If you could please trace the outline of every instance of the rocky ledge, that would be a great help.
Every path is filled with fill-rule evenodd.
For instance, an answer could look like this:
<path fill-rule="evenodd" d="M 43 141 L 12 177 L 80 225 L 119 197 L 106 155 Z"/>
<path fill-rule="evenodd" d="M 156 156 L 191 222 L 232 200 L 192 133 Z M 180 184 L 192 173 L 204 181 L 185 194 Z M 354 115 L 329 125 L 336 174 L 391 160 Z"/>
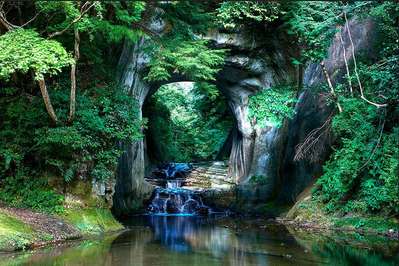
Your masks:
<path fill-rule="evenodd" d="M 180 176 L 173 180 L 177 180 L 181 182 L 181 188 L 190 190 L 201 196 L 204 203 L 205 204 L 219 210 L 224 210 L 232 207 L 236 199 L 235 197 L 236 193 L 236 185 L 228 174 L 228 166 L 227 162 L 221 161 L 214 161 L 210 162 L 191 163 L 191 168 L 184 177 Z M 167 180 L 163 178 L 158 178 L 154 176 L 146 177 L 146 181 L 157 187 L 166 187 Z"/>

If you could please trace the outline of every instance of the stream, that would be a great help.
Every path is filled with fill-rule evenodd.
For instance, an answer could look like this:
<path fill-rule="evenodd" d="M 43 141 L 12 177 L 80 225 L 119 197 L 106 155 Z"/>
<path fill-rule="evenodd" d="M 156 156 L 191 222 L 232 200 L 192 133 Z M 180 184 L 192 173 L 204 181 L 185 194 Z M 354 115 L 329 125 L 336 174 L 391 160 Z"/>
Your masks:
<path fill-rule="evenodd" d="M 0 265 L 64 265 L 69 266 L 82 265 L 113 265 L 117 266 L 130 265 L 147 266 L 168 265 L 172 266 L 253 265 L 376 265 L 399 265 L 399 241 L 392 241 L 378 237 L 366 237 L 358 234 L 348 235 L 335 234 L 327 236 L 295 230 L 270 220 L 258 219 L 242 217 L 238 218 L 230 217 L 223 213 L 216 212 L 202 202 L 201 196 L 193 191 L 182 187 L 182 179 L 187 168 L 182 164 L 178 164 L 179 171 L 175 171 L 175 165 L 159 172 L 164 179 L 163 186 L 159 186 L 155 191 L 152 200 L 148 206 L 146 215 L 128 217 L 122 221 L 128 230 L 99 238 L 81 241 L 69 242 L 53 247 L 44 248 L 26 252 L 0 254 Z"/>
<path fill-rule="evenodd" d="M 11 253 L 0 254 L 0 265 L 126 265 L 143 265 L 147 266 L 162 265 L 187 265 L 191 266 L 232 265 L 399 265 L 399 243 L 382 239 L 368 239 L 360 236 L 352 245 L 348 237 L 342 238 L 338 235 L 334 238 L 318 236 L 314 234 L 296 232 L 282 225 L 262 220 L 251 220 L 235 219 L 213 215 L 206 217 L 177 215 L 173 216 L 147 215 L 131 217 L 123 222 L 129 229 L 120 233 L 86 241 L 69 242 L 60 246 L 34 250 L 29 252 Z M 362 243 L 368 243 L 364 247 Z"/>

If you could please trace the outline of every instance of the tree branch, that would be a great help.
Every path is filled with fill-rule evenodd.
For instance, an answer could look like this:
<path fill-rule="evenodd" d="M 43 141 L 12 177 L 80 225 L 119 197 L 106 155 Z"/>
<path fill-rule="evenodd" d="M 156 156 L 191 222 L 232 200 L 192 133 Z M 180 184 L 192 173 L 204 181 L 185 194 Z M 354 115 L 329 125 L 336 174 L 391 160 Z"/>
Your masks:
<path fill-rule="evenodd" d="M 346 28 L 348 32 L 349 39 L 351 44 L 351 48 L 354 65 L 354 69 L 355 75 L 356 76 L 359 87 L 361 98 L 362 99 L 368 103 L 377 107 L 378 108 L 387 106 L 387 104 L 381 104 L 375 103 L 369 100 L 364 96 L 364 92 L 357 69 L 357 63 L 355 55 L 355 50 L 350 29 L 349 24 L 347 17 L 346 11 L 343 11 L 344 15 Z"/>
<path fill-rule="evenodd" d="M 9 31 L 10 31 L 18 27 L 18 26 L 12 24 L 8 21 L 4 15 L 3 10 L 0 10 L 0 23 Z"/>
<path fill-rule="evenodd" d="M 343 111 L 343 110 L 339 102 L 338 103 L 338 98 L 335 92 L 335 90 L 333 86 L 329 75 L 325 66 L 324 62 L 322 62 L 320 63 L 322 70 L 322 71 L 327 81 L 327 83 L 330 89 L 330 92 L 334 97 L 335 98 L 337 107 L 340 113 Z"/>
<path fill-rule="evenodd" d="M 25 23 L 20 26 L 20 27 L 24 27 L 31 23 L 32 22 L 37 18 L 40 13 L 41 15 L 41 11 L 37 12 L 39 13 L 35 13 L 37 14 L 31 19 Z"/>
<path fill-rule="evenodd" d="M 38 81 L 38 82 L 41 92 L 45 105 L 47 111 L 50 117 L 54 123 L 57 123 L 58 120 L 55 112 L 50 99 L 44 78 L 43 78 L 39 80 Z"/>
<path fill-rule="evenodd" d="M 74 118 L 76 106 L 76 73 L 77 63 L 79 59 L 80 55 L 79 47 L 80 41 L 79 31 L 76 27 L 74 30 L 74 57 L 75 61 L 71 68 L 71 82 L 70 103 L 70 110 L 68 118 L 68 123 L 72 123 L 72 122 Z"/>
<path fill-rule="evenodd" d="M 97 3 L 92 3 L 87 9 L 83 10 L 79 16 L 77 17 L 69 24 L 63 30 L 55 32 L 51 34 L 50 34 L 48 38 L 52 38 L 56 36 L 60 35 L 67 31 L 69 28 L 80 20 L 82 19 L 82 17 Z"/>

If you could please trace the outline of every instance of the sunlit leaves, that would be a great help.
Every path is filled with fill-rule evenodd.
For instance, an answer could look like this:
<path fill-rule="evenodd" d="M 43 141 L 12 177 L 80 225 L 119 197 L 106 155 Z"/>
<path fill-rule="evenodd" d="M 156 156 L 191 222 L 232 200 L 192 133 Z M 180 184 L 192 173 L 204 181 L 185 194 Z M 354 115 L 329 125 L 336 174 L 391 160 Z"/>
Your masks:
<path fill-rule="evenodd" d="M 220 95 L 216 96 L 207 93 L 208 89 L 205 84 L 199 84 L 192 88 L 193 85 L 189 85 L 182 86 L 180 82 L 164 86 L 153 96 L 149 105 L 149 133 L 155 137 L 153 141 L 157 147 L 158 155 L 160 160 L 181 161 L 204 160 L 213 159 L 219 151 L 225 140 L 229 130 L 232 126 L 232 120 L 224 115 L 227 107 Z"/>
<path fill-rule="evenodd" d="M 63 67 L 67 66 L 73 63 L 71 55 L 66 52 L 64 48 L 59 42 L 52 40 L 47 40 L 39 36 L 37 32 L 30 30 L 17 29 L 0 36 L 0 78 L 7 79 L 15 72 L 26 73 L 30 70 L 34 71 L 36 79 L 41 79 L 46 74 L 53 75 L 59 73 Z"/>
<path fill-rule="evenodd" d="M 309 60 L 320 61 L 326 57 L 327 51 L 333 37 L 337 30 L 337 26 L 342 19 L 340 15 L 342 12 L 342 4 L 337 2 L 309 1 L 299 1 L 297 2 L 291 2 L 288 8 L 288 11 L 285 17 L 286 22 L 289 27 L 289 33 L 293 34 L 298 38 L 299 44 L 302 49 L 302 60 L 304 61 Z"/>
<path fill-rule="evenodd" d="M 280 126 L 285 118 L 291 118 L 294 114 L 294 104 L 296 101 L 294 92 L 290 86 L 279 86 L 266 89 L 250 97 L 249 104 L 249 119 L 252 120 L 256 119 L 257 123 L 260 127 L 271 126 Z"/>
<path fill-rule="evenodd" d="M 196 41 L 183 41 L 178 44 L 176 43 L 165 48 L 161 47 L 159 52 L 155 54 L 150 63 L 150 70 L 147 77 L 148 81 L 165 80 L 170 78 L 173 73 L 182 75 L 194 81 L 210 81 L 215 79 L 215 75 L 221 68 L 224 61 L 225 50 L 216 50 L 208 48 L 206 41 L 200 40 Z"/>
<path fill-rule="evenodd" d="M 276 20 L 282 12 L 280 9 L 280 3 L 276 2 L 249 1 L 242 1 L 236 2 L 233 1 L 229 2 L 223 2 L 217 10 L 217 17 L 218 23 L 222 25 L 226 28 L 232 28 L 237 27 L 238 23 L 252 22 L 250 21 L 263 22 L 270 22 Z"/>

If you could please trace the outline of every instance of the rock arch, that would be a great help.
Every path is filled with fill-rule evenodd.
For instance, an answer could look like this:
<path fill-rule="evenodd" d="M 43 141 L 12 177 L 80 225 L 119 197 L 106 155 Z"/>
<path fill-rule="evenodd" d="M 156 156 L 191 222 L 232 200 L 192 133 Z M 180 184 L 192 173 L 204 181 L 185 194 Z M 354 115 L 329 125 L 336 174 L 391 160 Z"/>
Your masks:
<path fill-rule="evenodd" d="M 232 181 L 238 184 L 246 182 L 250 176 L 269 171 L 272 179 L 277 179 L 278 171 L 273 160 L 275 151 L 279 147 L 275 147 L 279 142 L 275 140 L 280 136 L 276 128 L 267 128 L 260 130 L 254 130 L 248 118 L 248 97 L 259 91 L 281 83 L 290 83 L 295 82 L 296 70 L 290 63 L 290 57 L 297 51 L 287 50 L 289 41 L 284 33 L 269 32 L 263 28 L 257 31 L 249 32 L 222 33 L 216 30 L 210 32 L 204 38 L 209 40 L 211 45 L 217 48 L 226 48 L 230 51 L 226 58 L 224 67 L 216 77 L 216 85 L 226 97 L 230 108 L 235 119 L 235 124 L 232 134 L 232 147 L 229 162 L 229 175 Z M 125 153 L 121 156 L 117 173 L 114 201 L 114 208 L 119 214 L 134 209 L 140 206 L 143 200 L 149 196 L 152 190 L 150 185 L 144 181 L 145 161 L 145 140 L 130 144 L 124 144 Z M 146 38 L 142 38 L 135 43 L 125 41 L 119 62 L 120 72 L 120 83 L 127 93 L 138 101 L 140 110 L 140 118 L 142 114 L 142 109 L 147 97 L 158 89 L 162 85 L 180 81 L 188 81 L 185 77 L 177 75 L 173 76 L 165 82 L 149 83 L 144 80 L 144 76 L 149 59 L 141 49 L 146 43 Z M 162 31 L 162 23 L 155 21 L 152 25 L 154 31 Z"/>

